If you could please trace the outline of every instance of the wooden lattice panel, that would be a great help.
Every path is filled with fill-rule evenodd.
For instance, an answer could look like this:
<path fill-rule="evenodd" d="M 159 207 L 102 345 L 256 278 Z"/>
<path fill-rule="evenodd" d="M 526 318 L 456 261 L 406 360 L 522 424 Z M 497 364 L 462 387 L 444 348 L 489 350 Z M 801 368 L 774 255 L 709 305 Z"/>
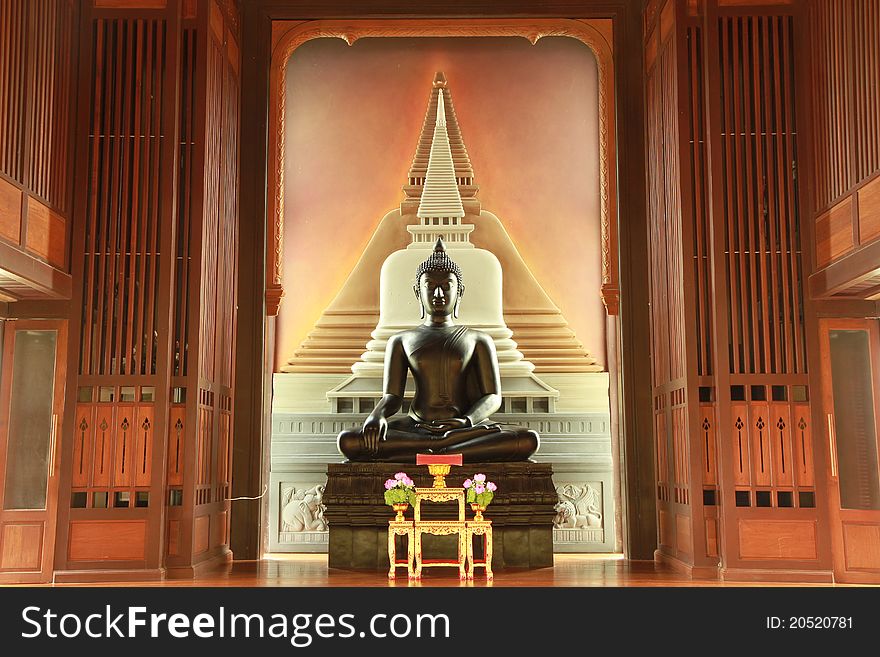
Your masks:
<path fill-rule="evenodd" d="M 711 278 L 709 205 L 707 195 L 708 158 L 704 98 L 704 73 L 702 29 L 693 25 L 687 29 L 687 73 L 688 97 L 690 101 L 688 126 L 690 144 L 688 170 L 691 176 L 690 185 L 692 192 L 688 200 L 693 224 L 693 258 L 696 310 L 694 314 L 697 364 L 697 374 L 702 377 L 713 373 L 712 320 L 713 295 Z"/>
<path fill-rule="evenodd" d="M 809 3 L 811 17 L 814 128 L 813 133 L 815 160 L 815 201 L 817 209 L 828 208 L 858 183 L 880 169 L 880 126 L 877 121 L 880 110 L 880 53 L 877 45 L 880 41 L 880 0 L 861 0 L 857 2 L 840 2 L 836 0 L 816 0 Z"/>
<path fill-rule="evenodd" d="M 794 65 L 792 20 L 790 16 L 726 16 L 719 19 L 720 42 L 719 59 L 722 92 L 720 138 L 725 221 L 729 317 L 728 328 L 732 347 L 730 372 L 742 374 L 797 374 L 806 372 L 806 351 L 803 329 L 802 276 L 796 188 L 796 129 L 794 107 Z"/>
<path fill-rule="evenodd" d="M 667 43 L 661 49 L 647 81 L 648 122 L 648 180 L 651 274 L 651 313 L 653 373 L 655 387 L 684 376 L 684 305 L 683 296 L 680 179 L 678 151 L 677 91 L 675 49 Z"/>
<path fill-rule="evenodd" d="M 162 67 L 166 52 L 166 28 L 164 20 L 100 19 L 95 21 L 91 134 L 89 139 L 90 195 L 87 216 L 83 287 L 84 306 L 80 373 L 95 375 L 134 374 L 155 374 L 159 339 L 158 286 L 163 261 L 160 247 L 164 228 L 161 212 L 163 168 L 171 165 L 171 147 L 163 133 L 163 101 L 167 71 Z"/>
<path fill-rule="evenodd" d="M 71 97 L 75 58 L 71 56 L 75 31 L 75 8 L 72 0 L 4 0 L 0 23 L 0 119 L 0 171 L 66 216 L 70 206 L 70 159 Z"/>
<path fill-rule="evenodd" d="M 197 90 L 196 58 L 198 41 L 198 31 L 192 27 L 183 30 L 181 46 L 181 62 L 179 138 L 180 177 L 178 181 L 178 211 L 175 240 L 177 256 L 175 260 L 174 285 L 173 352 L 173 376 L 184 376 L 188 375 L 191 314 L 190 309 L 193 303 L 191 285 L 192 254 L 194 245 L 193 226 L 194 205 L 198 195 L 194 193 L 197 128 L 195 107 Z"/>

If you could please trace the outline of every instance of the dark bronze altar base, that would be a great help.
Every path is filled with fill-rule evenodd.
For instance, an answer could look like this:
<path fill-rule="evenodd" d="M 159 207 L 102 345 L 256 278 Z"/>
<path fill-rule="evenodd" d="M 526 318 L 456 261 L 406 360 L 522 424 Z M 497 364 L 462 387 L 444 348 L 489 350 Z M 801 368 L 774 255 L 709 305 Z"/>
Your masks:
<path fill-rule="evenodd" d="M 484 515 L 493 522 L 494 553 L 492 569 L 551 567 L 553 562 L 552 525 L 557 497 L 552 481 L 552 465 L 525 462 L 471 464 L 452 468 L 446 484 L 454 487 L 475 473 L 483 473 L 498 486 L 498 492 Z M 324 515 L 329 525 L 329 568 L 388 570 L 387 539 L 388 520 L 395 514 L 384 502 L 384 481 L 399 471 L 406 471 L 415 481 L 417 486 L 430 487 L 434 481 L 425 468 L 407 464 L 379 463 L 343 463 L 328 465 L 328 479 L 323 498 L 326 509 Z M 448 558 L 455 553 L 454 537 L 425 536 L 423 542 L 424 558 Z M 422 503 L 422 517 L 428 519 L 457 519 L 457 506 L 453 503 L 436 504 Z M 465 516 L 470 520 L 474 513 L 467 507 Z M 404 515 L 412 520 L 413 511 L 411 507 Z"/>

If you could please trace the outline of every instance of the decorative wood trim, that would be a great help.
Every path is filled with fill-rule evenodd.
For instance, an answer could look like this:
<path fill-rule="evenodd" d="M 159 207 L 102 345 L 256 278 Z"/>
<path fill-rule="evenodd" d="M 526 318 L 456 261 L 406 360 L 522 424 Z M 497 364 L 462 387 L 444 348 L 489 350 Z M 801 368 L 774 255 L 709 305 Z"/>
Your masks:
<path fill-rule="evenodd" d="M 873 275 L 880 265 L 880 240 L 875 240 L 867 245 L 841 258 L 815 273 L 809 277 L 809 290 L 812 298 L 820 298 L 829 297 L 843 292 L 850 287 Z"/>
<path fill-rule="evenodd" d="M 697 580 L 716 580 L 720 579 L 720 571 L 718 567 L 712 566 L 694 566 L 659 550 L 655 551 L 655 561 L 659 563 L 667 565 L 675 571 L 683 574 Z"/>
<path fill-rule="evenodd" d="M 71 276 L 29 255 L 18 249 L 0 241 L 0 263 L 3 263 L 2 270 L 5 274 L 40 292 L 48 299 L 70 299 L 72 294 L 72 280 Z M 22 274 L 27 271 L 27 275 Z"/>
<path fill-rule="evenodd" d="M 602 278 L 601 293 L 608 315 L 618 315 L 620 293 L 618 275 L 616 136 L 616 107 L 612 21 L 608 19 L 510 19 L 430 20 L 419 19 L 404 22 L 393 20 L 321 20 L 302 22 L 276 20 L 273 24 L 273 46 L 270 68 L 269 111 L 269 188 L 267 198 L 266 314 L 276 316 L 283 295 L 282 272 L 284 204 L 286 70 L 288 61 L 296 48 L 315 38 L 340 38 L 350 45 L 362 37 L 524 37 L 534 44 L 545 36 L 564 36 L 579 40 L 592 50 L 597 60 L 599 83 L 600 200 L 602 235 Z"/>

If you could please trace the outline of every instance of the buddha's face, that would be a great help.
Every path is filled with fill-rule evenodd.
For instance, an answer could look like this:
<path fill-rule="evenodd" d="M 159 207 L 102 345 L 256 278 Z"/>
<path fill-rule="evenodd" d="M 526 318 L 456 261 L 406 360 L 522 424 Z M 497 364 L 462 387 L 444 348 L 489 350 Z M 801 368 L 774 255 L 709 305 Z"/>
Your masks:
<path fill-rule="evenodd" d="M 419 283 L 418 295 L 423 308 L 428 315 L 435 316 L 447 316 L 453 314 L 457 302 L 459 298 L 459 282 L 455 273 L 439 271 L 429 271 L 421 275 Z"/>

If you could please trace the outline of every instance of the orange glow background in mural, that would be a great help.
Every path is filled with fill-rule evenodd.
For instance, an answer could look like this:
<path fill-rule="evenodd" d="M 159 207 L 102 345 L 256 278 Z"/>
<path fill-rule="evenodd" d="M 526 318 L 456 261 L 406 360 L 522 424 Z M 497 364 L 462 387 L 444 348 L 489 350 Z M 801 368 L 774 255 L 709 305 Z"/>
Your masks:
<path fill-rule="evenodd" d="M 599 293 L 601 281 L 597 71 L 594 57 L 586 45 L 568 37 L 543 38 L 534 46 L 522 38 L 362 38 L 350 46 L 340 39 L 317 39 L 296 49 L 287 68 L 284 277 L 285 296 L 277 322 L 276 368 L 287 361 L 344 282 L 383 215 L 398 205 L 424 117 L 435 71 L 445 71 L 461 130 L 474 170 L 482 207 L 498 216 L 534 275 L 565 315 L 581 342 L 604 365 L 604 312 Z"/>

